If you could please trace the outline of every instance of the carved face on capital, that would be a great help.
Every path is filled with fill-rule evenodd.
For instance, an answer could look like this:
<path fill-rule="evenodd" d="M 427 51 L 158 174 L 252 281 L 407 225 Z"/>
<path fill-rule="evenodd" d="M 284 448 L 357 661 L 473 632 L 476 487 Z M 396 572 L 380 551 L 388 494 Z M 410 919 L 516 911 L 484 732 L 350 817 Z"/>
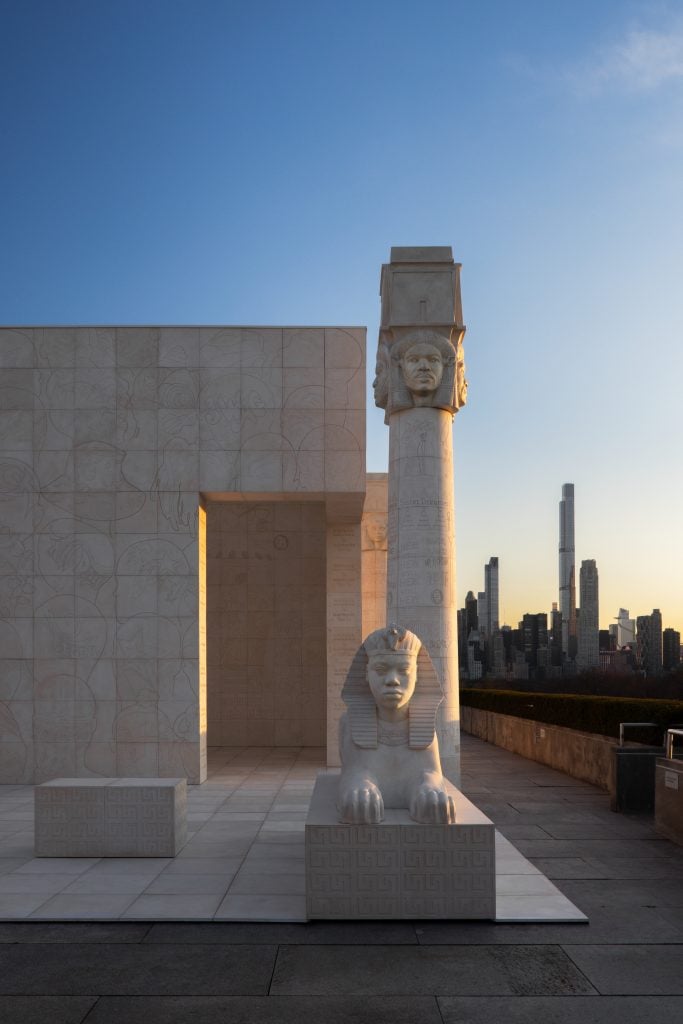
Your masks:
<path fill-rule="evenodd" d="M 386 408 L 389 392 L 389 377 L 390 361 L 388 351 L 385 345 L 380 345 L 377 352 L 375 371 L 375 377 L 372 384 L 374 395 L 374 400 L 377 407 Z"/>
<path fill-rule="evenodd" d="M 394 711 L 407 707 L 414 694 L 417 680 L 417 657 L 412 653 L 400 651 L 379 651 L 369 655 L 367 669 L 367 677 L 369 686 L 379 710 Z"/>
<path fill-rule="evenodd" d="M 456 386 L 458 407 L 466 405 L 468 387 L 468 383 L 465 374 L 464 351 L 462 344 L 459 344 L 457 349 L 456 368 Z"/>
<path fill-rule="evenodd" d="M 436 346 L 426 342 L 418 342 L 410 347 L 401 359 L 401 367 L 406 385 L 413 394 L 423 398 L 430 395 L 437 389 L 442 380 L 444 368 L 443 358 L 440 351 Z"/>

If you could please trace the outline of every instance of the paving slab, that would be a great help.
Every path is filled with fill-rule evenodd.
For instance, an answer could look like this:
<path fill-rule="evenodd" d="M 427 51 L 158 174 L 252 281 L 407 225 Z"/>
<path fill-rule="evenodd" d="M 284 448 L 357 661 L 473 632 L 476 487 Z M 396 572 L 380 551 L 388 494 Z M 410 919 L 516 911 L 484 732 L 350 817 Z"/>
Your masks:
<path fill-rule="evenodd" d="M 262 943 L 296 945 L 326 945 L 330 944 L 358 946 L 372 944 L 395 945 L 416 945 L 418 940 L 413 923 L 401 921 L 325 921 L 300 923 L 214 922 L 208 923 L 157 923 L 147 933 L 143 941 L 173 944 L 180 943 L 220 944 L 225 943 Z"/>
<path fill-rule="evenodd" d="M 177 945 L 170 956 L 167 948 L 160 944 L 92 944 L 75 943 L 67 945 L 47 944 L 20 944 L 0 946 L 0 994 L 86 995 L 112 993 L 134 995 L 180 995 L 184 994 L 263 995 L 267 994 L 275 960 L 276 947 L 261 945 L 227 945 L 215 946 Z"/>
<path fill-rule="evenodd" d="M 558 946 L 485 946 L 458 945 L 414 947 L 280 946 L 270 991 L 277 995 L 340 995 L 363 994 L 371 995 L 462 994 L 503 995 L 594 994 L 595 990 L 566 954 Z"/>
<path fill-rule="evenodd" d="M 583 924 L 507 923 L 428 921 L 414 923 L 419 944 L 536 944 L 559 943 L 563 945 L 582 945 L 599 943 L 613 946 L 617 937 L 620 944 L 674 942 L 683 940 L 683 920 L 679 917 L 677 922 L 664 916 L 658 908 L 640 908 L 635 915 L 631 909 L 613 908 L 591 913 L 590 919 Z"/>
<path fill-rule="evenodd" d="M 99 1000 L 87 1019 L 87 1024 L 185 1024 L 265 1024 L 301 1024 L 302 1020 L 318 1021 L 324 1024 L 443 1024 L 436 999 L 432 997 L 386 997 L 376 998 L 346 997 L 190 997 L 176 996 L 151 999 L 143 997 L 104 997 Z"/>
<path fill-rule="evenodd" d="M 507 1024 L 535 1024 L 540 1021 L 549 1024 L 659 1024 L 664 1021 L 674 1021 L 683 1019 L 683 999 L 674 997 L 647 998 L 593 997 L 532 997 L 511 1000 L 499 997 L 438 997 L 438 1003 L 444 1024 L 490 1024 L 503 1021 Z"/>
<path fill-rule="evenodd" d="M 683 945 L 661 944 L 657 945 L 593 946 L 569 946 L 563 947 L 576 965 L 600 993 L 610 995 L 648 994 L 653 995 L 683 995 Z"/>
<path fill-rule="evenodd" d="M 82 1024 L 86 1016 L 97 1001 L 97 997 L 87 996 L 0 996 L 0 1020 L 12 1024 L 51 1024 Z"/>
<path fill-rule="evenodd" d="M 150 923 L 90 922 L 21 922 L 0 923 L 0 943 L 72 943 L 76 942 L 99 943 L 137 943 L 143 941 L 151 929 Z"/>

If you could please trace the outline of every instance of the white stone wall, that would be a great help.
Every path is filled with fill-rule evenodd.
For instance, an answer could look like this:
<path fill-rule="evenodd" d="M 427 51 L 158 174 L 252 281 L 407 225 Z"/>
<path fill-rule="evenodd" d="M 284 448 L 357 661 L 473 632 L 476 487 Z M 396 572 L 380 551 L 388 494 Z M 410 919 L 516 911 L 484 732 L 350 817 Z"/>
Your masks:
<path fill-rule="evenodd" d="M 359 521 L 364 489 L 364 329 L 177 327 L 0 328 L 0 782 L 38 782 L 58 776 L 184 776 L 193 782 L 205 777 L 206 693 L 199 664 L 200 621 L 198 512 L 200 500 L 238 494 L 250 501 L 276 495 L 325 501 L 327 523 Z"/>

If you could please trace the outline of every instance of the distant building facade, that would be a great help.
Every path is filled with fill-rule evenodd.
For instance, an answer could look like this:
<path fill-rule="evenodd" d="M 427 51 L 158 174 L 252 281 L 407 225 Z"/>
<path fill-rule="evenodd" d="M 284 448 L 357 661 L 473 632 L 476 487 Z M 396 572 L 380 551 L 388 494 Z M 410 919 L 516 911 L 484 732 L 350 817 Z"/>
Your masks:
<path fill-rule="evenodd" d="M 681 663 L 681 653 L 680 649 L 681 641 L 681 633 L 672 628 L 668 628 L 663 631 L 663 667 L 664 671 L 668 671 L 675 670 Z"/>
<path fill-rule="evenodd" d="M 499 558 L 493 555 L 485 567 L 485 592 L 486 612 L 488 627 L 488 631 L 491 636 L 494 633 L 500 628 L 499 605 Z"/>
<path fill-rule="evenodd" d="M 576 656 L 576 595 L 575 572 L 575 524 L 574 501 L 574 483 L 567 483 L 562 486 L 562 498 L 559 505 L 559 601 L 562 623 L 562 651 L 565 658 L 572 659 Z"/>
<path fill-rule="evenodd" d="M 582 670 L 599 667 L 599 608 L 598 573 L 595 560 L 582 560 L 580 574 L 580 611 L 578 645 L 578 667 Z"/>
<path fill-rule="evenodd" d="M 638 616 L 636 622 L 637 631 L 636 636 L 638 667 L 648 676 L 654 676 L 660 674 L 663 666 L 662 653 L 662 622 L 660 609 L 653 609 L 652 615 Z"/>
<path fill-rule="evenodd" d="M 629 610 L 624 608 L 620 608 L 618 613 L 616 625 L 617 633 L 617 644 L 618 648 L 634 645 L 636 638 L 636 623 L 634 619 L 630 618 Z"/>

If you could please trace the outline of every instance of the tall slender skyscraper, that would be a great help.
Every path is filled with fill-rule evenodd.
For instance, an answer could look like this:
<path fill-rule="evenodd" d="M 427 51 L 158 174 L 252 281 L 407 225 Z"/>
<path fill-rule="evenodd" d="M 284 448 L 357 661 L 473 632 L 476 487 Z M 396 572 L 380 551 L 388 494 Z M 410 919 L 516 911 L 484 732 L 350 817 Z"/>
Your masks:
<path fill-rule="evenodd" d="M 489 629 L 488 606 L 486 598 L 486 591 L 478 592 L 477 607 L 479 630 L 482 635 L 486 637 L 489 635 Z"/>
<path fill-rule="evenodd" d="M 578 667 L 583 670 L 599 666 L 599 610 L 598 573 L 595 560 L 583 560 L 580 569 L 580 612 L 578 646 Z"/>
<path fill-rule="evenodd" d="M 562 620 L 562 650 L 565 658 L 574 658 L 576 653 L 576 603 L 575 570 L 574 513 L 574 484 L 567 483 L 562 486 L 562 499 L 559 506 L 559 601 Z"/>
<path fill-rule="evenodd" d="M 500 628 L 499 607 L 499 569 L 497 556 L 492 556 L 484 568 L 485 576 L 485 590 L 478 593 L 478 611 L 479 629 L 483 636 L 490 637 Z"/>
<path fill-rule="evenodd" d="M 485 568 L 485 588 L 489 634 L 492 635 L 500 628 L 499 605 L 499 562 L 498 557 L 492 556 Z"/>

